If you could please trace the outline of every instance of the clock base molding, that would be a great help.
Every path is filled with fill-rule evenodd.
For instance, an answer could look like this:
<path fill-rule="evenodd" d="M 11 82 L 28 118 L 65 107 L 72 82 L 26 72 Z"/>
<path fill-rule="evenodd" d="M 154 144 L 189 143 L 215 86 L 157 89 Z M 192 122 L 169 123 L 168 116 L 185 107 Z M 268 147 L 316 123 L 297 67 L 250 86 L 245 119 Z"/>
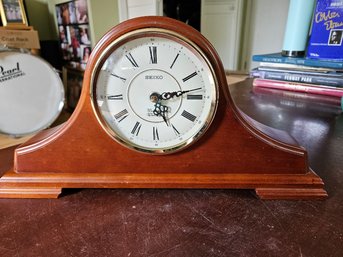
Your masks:
<path fill-rule="evenodd" d="M 323 199 L 327 197 L 327 193 L 323 187 L 323 182 L 313 171 L 300 175 L 264 174 L 219 174 L 215 173 L 201 174 L 177 174 L 170 173 L 166 174 L 118 173 L 83 173 L 79 174 L 71 173 L 58 174 L 48 173 L 16 173 L 12 169 L 3 175 L 0 180 L 0 198 L 57 198 L 62 193 L 62 189 L 73 188 L 103 188 L 164 188 L 168 189 L 177 188 L 193 189 L 197 188 L 206 189 L 254 189 L 258 197 L 262 199 Z"/>

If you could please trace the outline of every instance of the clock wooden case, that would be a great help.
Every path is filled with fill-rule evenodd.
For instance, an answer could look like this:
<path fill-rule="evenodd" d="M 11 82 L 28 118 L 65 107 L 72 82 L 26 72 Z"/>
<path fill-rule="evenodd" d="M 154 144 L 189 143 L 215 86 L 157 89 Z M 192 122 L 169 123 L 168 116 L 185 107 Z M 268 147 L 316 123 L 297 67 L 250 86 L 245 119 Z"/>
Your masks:
<path fill-rule="evenodd" d="M 300 147 L 287 133 L 267 127 L 255 121 L 240 111 L 231 98 L 222 64 L 214 48 L 199 32 L 181 22 L 164 17 L 142 17 L 126 21 L 113 28 L 102 38 L 93 50 L 85 71 L 82 93 L 78 104 L 71 118 L 64 124 L 41 132 L 15 150 L 14 167 L 3 175 L 0 180 L 0 197 L 9 198 L 57 198 L 63 188 L 234 188 L 253 189 L 259 197 L 266 199 L 321 199 L 327 196 L 322 180 L 309 168 L 306 150 Z M 212 99 L 208 108 L 212 108 L 206 116 L 204 122 L 196 115 L 185 117 L 184 122 L 201 123 L 196 130 L 183 139 L 176 133 L 179 143 L 174 143 L 170 146 L 151 146 L 143 147 L 136 142 L 137 126 L 141 126 L 142 132 L 147 126 L 156 142 L 155 130 L 158 126 L 161 138 L 161 130 L 171 129 L 171 124 L 184 114 L 183 109 L 187 107 L 187 89 L 179 78 L 188 78 L 192 73 L 176 74 L 165 72 L 175 83 L 175 90 L 169 99 L 176 96 L 177 110 L 174 114 L 158 115 L 145 123 L 145 115 L 141 121 L 132 120 L 136 130 L 131 125 L 126 128 L 135 132 L 135 137 L 129 138 L 118 135 L 118 130 L 125 131 L 125 127 L 118 128 L 118 120 L 112 118 L 117 114 L 105 109 L 104 113 L 110 112 L 112 120 L 106 121 L 102 113 L 97 83 L 106 59 L 117 49 L 125 45 L 140 30 L 139 37 L 167 37 L 168 40 L 181 42 L 181 46 L 189 47 L 194 56 L 198 56 L 205 68 L 198 72 L 200 77 L 213 81 L 214 94 L 208 95 L 211 88 L 202 89 L 195 95 L 204 102 L 201 108 L 205 108 L 206 104 L 205 96 Z M 162 91 L 148 92 L 147 97 L 156 93 L 160 100 L 150 102 L 152 107 L 158 103 L 163 103 Z M 164 58 L 158 54 L 147 51 L 147 58 L 154 62 L 156 58 Z M 131 58 L 134 77 L 141 76 L 136 66 Z M 124 77 L 117 77 L 117 82 L 109 83 L 108 87 L 119 86 L 115 83 L 122 83 Z M 111 96 L 117 98 L 132 97 L 126 92 Z M 138 112 L 133 103 L 133 113 Z M 177 123 L 182 127 L 184 123 Z"/>

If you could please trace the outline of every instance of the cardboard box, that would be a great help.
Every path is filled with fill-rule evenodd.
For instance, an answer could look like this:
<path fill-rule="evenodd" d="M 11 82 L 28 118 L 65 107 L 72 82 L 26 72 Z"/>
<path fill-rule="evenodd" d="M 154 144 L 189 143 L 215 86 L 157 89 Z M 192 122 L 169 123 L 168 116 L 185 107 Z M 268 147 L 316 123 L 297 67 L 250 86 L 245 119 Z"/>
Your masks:
<path fill-rule="evenodd" d="M 38 34 L 38 32 L 34 30 L 17 30 L 3 29 L 4 28 L 0 29 L 0 44 L 12 48 L 19 48 L 36 49 L 40 49 L 40 44 Z"/>

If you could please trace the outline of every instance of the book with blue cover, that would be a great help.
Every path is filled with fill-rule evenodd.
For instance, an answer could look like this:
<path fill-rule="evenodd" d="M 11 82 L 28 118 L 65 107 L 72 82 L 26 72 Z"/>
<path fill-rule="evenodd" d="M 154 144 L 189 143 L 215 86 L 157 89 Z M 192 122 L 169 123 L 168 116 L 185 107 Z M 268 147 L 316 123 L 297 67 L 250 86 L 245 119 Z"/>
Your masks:
<path fill-rule="evenodd" d="M 314 13 L 312 27 L 311 35 L 309 41 L 307 49 L 307 57 L 317 59 L 335 59 L 343 61 L 343 0 L 318 0 Z"/>
<path fill-rule="evenodd" d="M 280 64 L 292 64 L 304 66 L 322 68 L 326 68 L 338 70 L 343 70 L 343 60 L 333 60 L 315 59 L 304 57 L 286 57 L 281 55 L 281 53 L 272 53 L 268 54 L 263 54 L 253 55 L 252 58 L 253 61 L 260 62 Z"/>

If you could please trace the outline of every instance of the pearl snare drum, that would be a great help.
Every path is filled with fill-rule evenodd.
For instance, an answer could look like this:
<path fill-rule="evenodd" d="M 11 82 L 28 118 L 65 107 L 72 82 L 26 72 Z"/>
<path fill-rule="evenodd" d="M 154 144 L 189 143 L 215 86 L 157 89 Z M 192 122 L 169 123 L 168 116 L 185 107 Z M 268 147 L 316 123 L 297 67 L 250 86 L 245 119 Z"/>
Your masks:
<path fill-rule="evenodd" d="M 60 77 L 51 65 L 42 59 L 33 55 L 17 52 L 5 51 L 0 53 L 0 133 L 17 137 L 35 133 L 44 129 L 51 125 L 59 115 L 64 105 L 64 91 L 63 84 Z"/>

